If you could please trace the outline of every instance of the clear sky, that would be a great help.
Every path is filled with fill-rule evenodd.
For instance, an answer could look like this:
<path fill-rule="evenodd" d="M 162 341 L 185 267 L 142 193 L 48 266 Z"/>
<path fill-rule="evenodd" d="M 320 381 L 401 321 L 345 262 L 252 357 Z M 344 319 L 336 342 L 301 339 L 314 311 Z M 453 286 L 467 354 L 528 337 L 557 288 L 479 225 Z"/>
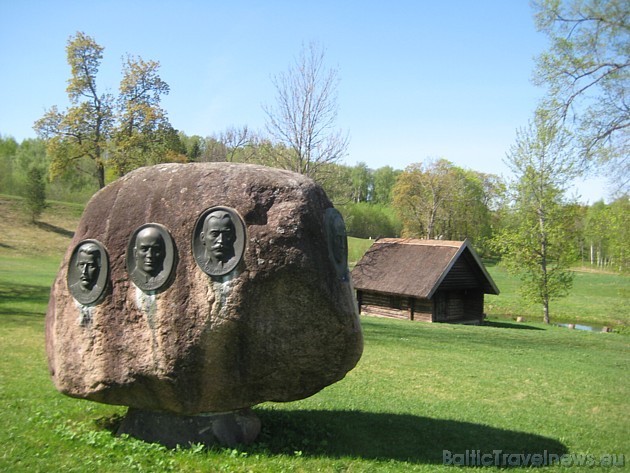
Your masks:
<path fill-rule="evenodd" d="M 531 83 L 535 57 L 546 49 L 546 37 L 535 29 L 529 0 L 259 0 L 176 0 L 94 0 L 88 1 L 0 0 L 0 134 L 20 140 L 36 136 L 31 125 L 55 104 L 62 110 L 68 105 L 65 88 L 71 73 L 64 52 L 69 37 L 81 30 L 106 49 L 97 81 L 101 91 L 116 92 L 121 76 L 122 58 L 127 54 L 161 62 L 160 76 L 172 90 L 162 103 L 173 126 L 189 135 L 210 136 L 234 126 L 264 131 L 265 119 L 262 104 L 273 105 L 276 98 L 271 76 L 286 71 L 305 43 L 316 41 L 326 49 L 326 64 L 339 70 L 340 83 L 338 87 L 339 128 L 349 133 L 350 141 L 346 165 L 364 162 L 373 169 L 387 165 L 399 169 L 427 159 L 446 158 L 460 167 L 510 177 L 504 160 L 519 128 L 526 126 L 543 92 Z M 577 188 L 581 201 L 591 203 L 607 194 L 601 181 L 590 180 Z"/>

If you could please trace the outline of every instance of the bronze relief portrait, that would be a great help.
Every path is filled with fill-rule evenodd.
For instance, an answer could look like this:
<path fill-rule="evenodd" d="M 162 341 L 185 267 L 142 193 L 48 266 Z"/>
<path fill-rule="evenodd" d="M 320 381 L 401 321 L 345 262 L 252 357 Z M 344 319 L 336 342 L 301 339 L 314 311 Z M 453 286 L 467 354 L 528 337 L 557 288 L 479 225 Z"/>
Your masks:
<path fill-rule="evenodd" d="M 329 252 L 329 257 L 332 262 L 338 276 L 343 280 L 348 279 L 348 249 L 346 227 L 342 216 L 339 211 L 332 207 L 326 209 L 324 219 Z"/>
<path fill-rule="evenodd" d="M 175 263 L 176 255 L 175 245 L 169 232 L 164 226 L 154 223 L 150 223 L 141 226 L 134 232 L 130 239 L 127 250 L 126 261 L 128 274 L 135 285 L 144 292 L 159 291 L 170 282 Z"/>
<path fill-rule="evenodd" d="M 83 305 L 89 305 L 94 304 L 100 301 L 104 295 L 109 279 L 109 262 L 107 252 L 102 244 L 96 240 L 87 239 L 78 243 L 72 252 L 68 267 L 67 278 L 67 285 L 71 294 L 76 301 Z"/>
<path fill-rule="evenodd" d="M 198 218 L 194 228 L 192 239 L 192 248 L 194 257 L 197 264 L 208 276 L 223 276 L 234 270 L 243 257 L 246 241 L 246 227 L 241 217 L 236 210 L 226 207 L 212 207 L 203 212 Z"/>

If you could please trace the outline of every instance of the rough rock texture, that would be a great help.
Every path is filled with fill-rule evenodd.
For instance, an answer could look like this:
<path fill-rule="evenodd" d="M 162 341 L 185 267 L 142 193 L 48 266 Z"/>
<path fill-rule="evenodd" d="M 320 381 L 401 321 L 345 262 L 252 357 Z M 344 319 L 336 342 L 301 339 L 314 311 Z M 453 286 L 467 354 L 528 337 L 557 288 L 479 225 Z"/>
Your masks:
<path fill-rule="evenodd" d="M 321 188 L 311 180 L 290 172 L 258 166 L 221 163 L 167 164 L 139 169 L 105 187 L 90 200 L 52 288 L 46 322 L 47 351 L 51 375 L 58 390 L 70 396 L 153 411 L 164 411 L 185 415 L 241 409 L 266 401 L 290 401 L 304 398 L 343 378 L 357 363 L 362 353 L 362 336 L 351 282 L 338 276 L 329 255 L 324 224 L 324 212 L 332 205 Z M 213 279 L 197 267 L 191 249 L 191 238 L 196 219 L 204 210 L 217 205 L 233 208 L 243 217 L 248 235 L 243 260 L 231 274 Z M 133 284 L 126 270 L 126 251 L 131 234 L 144 223 L 157 223 L 169 229 L 177 251 L 172 282 L 157 294 L 145 293 Z M 111 281 L 104 298 L 95 306 L 81 306 L 70 295 L 66 280 L 69 259 L 76 244 L 85 239 L 97 239 L 108 249 Z"/>
<path fill-rule="evenodd" d="M 240 444 L 251 444 L 257 437 L 261 428 L 260 420 L 251 409 L 245 409 L 233 412 L 194 416 L 184 416 L 175 414 L 136 410 L 130 408 L 117 432 L 118 435 L 126 434 L 151 443 L 159 443 L 169 448 L 174 448 L 178 446 L 187 447 L 194 444 L 202 444 L 207 446 L 218 445 L 234 447 Z"/>

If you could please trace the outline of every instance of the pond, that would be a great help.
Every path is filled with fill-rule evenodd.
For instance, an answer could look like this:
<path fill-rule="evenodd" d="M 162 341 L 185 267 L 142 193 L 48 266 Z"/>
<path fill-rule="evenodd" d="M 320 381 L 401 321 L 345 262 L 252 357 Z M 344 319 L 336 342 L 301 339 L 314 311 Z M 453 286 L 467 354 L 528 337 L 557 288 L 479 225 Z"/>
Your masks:
<path fill-rule="evenodd" d="M 561 323 L 556 326 L 572 329 L 588 331 L 601 332 L 606 332 L 610 331 L 610 327 L 594 326 L 578 324 Z"/>

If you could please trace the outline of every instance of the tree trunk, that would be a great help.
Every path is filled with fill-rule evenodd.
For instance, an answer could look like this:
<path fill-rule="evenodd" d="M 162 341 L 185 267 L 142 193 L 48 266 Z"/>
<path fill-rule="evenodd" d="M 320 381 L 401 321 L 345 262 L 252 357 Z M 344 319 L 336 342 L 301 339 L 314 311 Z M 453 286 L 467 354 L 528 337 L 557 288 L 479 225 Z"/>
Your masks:
<path fill-rule="evenodd" d="M 543 318 L 545 324 L 549 324 L 550 322 L 549 309 L 549 301 L 547 297 L 545 297 L 543 304 L 544 318 L 544 320 Z"/>
<path fill-rule="evenodd" d="M 96 170 L 98 181 L 99 189 L 101 189 L 105 187 L 105 174 L 104 167 L 102 163 L 97 163 L 97 170 Z"/>

